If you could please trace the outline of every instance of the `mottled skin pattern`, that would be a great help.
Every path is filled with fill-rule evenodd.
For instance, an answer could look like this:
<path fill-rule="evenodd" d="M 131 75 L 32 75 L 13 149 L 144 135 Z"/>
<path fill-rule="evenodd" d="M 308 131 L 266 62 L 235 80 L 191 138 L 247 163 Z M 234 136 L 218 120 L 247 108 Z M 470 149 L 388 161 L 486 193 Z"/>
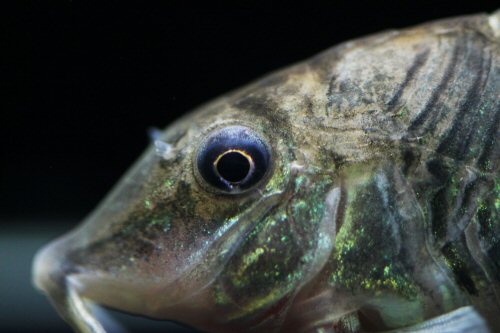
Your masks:
<path fill-rule="evenodd" d="M 35 264 L 35 283 L 50 296 L 63 317 L 75 328 L 87 332 L 97 329 L 81 323 L 70 296 L 72 292 L 87 300 L 137 314 L 181 321 L 209 332 L 333 332 L 382 331 L 414 325 L 470 303 L 484 316 L 493 330 L 500 331 L 496 318 L 500 313 L 500 13 L 445 20 L 399 31 L 390 31 L 343 44 L 207 104 L 174 123 L 163 132 L 161 139 L 175 148 L 170 158 L 160 158 L 151 147 L 95 212 L 76 230 L 40 251 Z M 193 160 L 201 141 L 211 132 L 230 125 L 245 125 L 260 135 L 272 148 L 272 166 L 265 179 L 254 189 L 238 195 L 216 193 L 199 175 Z"/>

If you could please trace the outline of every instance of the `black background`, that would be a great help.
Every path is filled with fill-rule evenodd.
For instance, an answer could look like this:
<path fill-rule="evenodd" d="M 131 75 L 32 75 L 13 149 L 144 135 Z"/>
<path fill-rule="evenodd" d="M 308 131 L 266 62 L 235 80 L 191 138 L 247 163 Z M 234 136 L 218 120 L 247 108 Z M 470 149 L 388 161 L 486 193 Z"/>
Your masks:
<path fill-rule="evenodd" d="M 146 129 L 151 126 L 164 127 L 171 121 L 199 104 L 237 87 L 268 72 L 308 57 L 342 41 L 391 28 L 400 28 L 439 18 L 494 10 L 500 7 L 500 1 L 434 1 L 430 2 L 344 1 L 307 2 L 293 6 L 290 1 L 235 1 L 230 5 L 212 2 L 209 7 L 183 1 L 163 1 L 161 6 L 139 2 L 132 4 L 119 1 L 101 1 L 93 5 L 83 1 L 48 2 L 42 1 L 12 1 L 8 6 L 4 1 L 0 6 L 0 215 L 4 237 L 19 237 L 20 242 L 6 249 L 3 255 L 11 259 L 22 250 L 20 241 L 41 231 L 69 229 L 92 209 L 148 144 Z M 31 290 L 26 298 L 9 299 L 4 297 L 0 303 L 0 329 L 5 316 L 21 320 L 38 309 L 29 306 L 32 288 L 27 283 L 17 287 Z M 56 331 L 60 326 L 44 326 L 44 321 L 33 323 L 32 331 Z M 26 267 L 27 273 L 32 252 L 27 252 L 28 262 L 13 261 L 14 267 Z M 0 273 L 5 281 L 9 281 L 10 271 L 0 266 Z M 11 303 L 27 305 L 23 312 L 16 308 Z M 30 325 L 21 325 L 18 331 L 30 331 Z"/>

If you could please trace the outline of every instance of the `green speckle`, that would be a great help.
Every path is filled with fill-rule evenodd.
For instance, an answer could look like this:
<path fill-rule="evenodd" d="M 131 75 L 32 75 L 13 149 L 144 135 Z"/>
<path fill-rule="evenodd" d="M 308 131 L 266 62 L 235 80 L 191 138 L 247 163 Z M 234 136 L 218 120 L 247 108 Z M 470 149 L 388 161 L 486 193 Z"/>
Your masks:
<path fill-rule="evenodd" d="M 404 108 L 401 108 L 400 112 L 397 114 L 400 119 L 404 119 L 409 115 L 409 111 L 407 107 L 402 107 Z"/>
<path fill-rule="evenodd" d="M 164 183 L 163 185 L 165 186 L 163 187 L 170 188 L 175 184 L 175 180 L 171 179 L 167 179 Z"/>
<path fill-rule="evenodd" d="M 150 225 L 153 226 L 158 226 L 162 227 L 164 232 L 166 232 L 170 231 L 171 227 L 171 218 L 169 215 L 165 215 L 167 216 L 152 219 Z"/>
<path fill-rule="evenodd" d="M 257 261 L 260 255 L 261 255 L 264 253 L 264 249 L 259 247 L 260 248 L 254 249 L 256 250 L 249 254 L 244 257 L 244 262 L 247 266 Z"/>
<path fill-rule="evenodd" d="M 297 177 L 295 181 L 295 185 L 297 189 L 301 187 L 306 181 L 306 177 L 304 176 L 300 176 L 298 177 Z"/>
<path fill-rule="evenodd" d="M 383 202 L 384 195 L 377 186 L 375 177 L 373 181 L 360 185 L 357 191 L 352 191 L 349 195 L 347 208 L 344 223 L 336 236 L 336 250 L 334 254 L 335 269 L 330 276 L 329 282 L 331 286 L 353 292 L 362 290 L 372 293 L 373 295 L 382 294 L 390 290 L 410 299 L 416 297 L 419 288 L 413 282 L 409 272 L 397 260 L 398 253 L 396 243 L 390 235 L 391 226 L 393 222 L 391 212 Z M 372 209 L 367 209 L 367 202 L 369 201 Z M 383 237 L 384 241 L 377 241 Z"/>
<path fill-rule="evenodd" d="M 230 299 L 224 291 L 219 285 L 215 290 L 215 300 L 216 304 L 221 305 L 226 305 L 230 303 L 231 301 Z"/>
<path fill-rule="evenodd" d="M 145 208 L 149 210 L 151 210 L 153 207 L 153 205 L 151 201 L 149 200 L 145 200 L 144 203 Z"/>
<path fill-rule="evenodd" d="M 301 200 L 294 204 L 294 211 L 295 215 L 293 216 L 296 216 L 301 213 L 301 211 L 309 209 L 309 207 L 305 201 Z"/>

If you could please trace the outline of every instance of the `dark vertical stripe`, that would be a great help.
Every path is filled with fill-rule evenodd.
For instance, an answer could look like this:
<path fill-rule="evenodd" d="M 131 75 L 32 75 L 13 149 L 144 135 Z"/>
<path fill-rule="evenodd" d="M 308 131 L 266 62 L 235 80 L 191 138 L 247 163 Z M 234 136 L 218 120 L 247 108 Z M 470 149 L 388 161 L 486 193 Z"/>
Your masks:
<path fill-rule="evenodd" d="M 431 229 L 436 243 L 440 243 L 445 239 L 448 227 L 448 217 L 451 211 L 449 195 L 450 190 L 449 188 L 453 170 L 450 169 L 442 159 L 433 159 L 426 162 L 427 169 L 434 177 L 433 183 L 439 187 L 439 189 L 431 198 L 429 202 L 431 210 Z"/>
<path fill-rule="evenodd" d="M 446 152 L 455 158 L 460 159 L 465 159 L 468 148 L 473 140 L 472 136 L 476 135 L 476 131 L 479 121 L 478 109 L 484 90 L 486 84 L 491 63 L 491 58 L 488 62 L 488 66 L 484 66 L 485 59 L 488 55 L 484 53 L 480 47 L 478 53 L 471 55 L 472 61 L 471 67 L 465 69 L 476 73 L 476 77 L 470 88 L 467 92 L 459 111 L 455 116 L 451 129 L 447 132 L 437 148 L 437 152 L 442 153 Z M 466 117 L 469 112 L 471 117 Z M 484 46 L 482 42 L 480 46 Z M 465 121 L 469 119 L 472 121 Z"/>
<path fill-rule="evenodd" d="M 447 187 L 444 187 L 438 191 L 431 200 L 430 205 L 432 214 L 431 223 L 432 232 L 435 239 L 436 243 L 439 243 L 445 239 L 448 225 L 448 216 L 451 209 L 449 206 L 449 200 L 447 191 Z"/>
<path fill-rule="evenodd" d="M 434 90 L 429 100 L 426 104 L 424 108 L 412 122 L 409 127 L 409 131 L 414 131 L 424 124 L 431 114 L 431 112 L 435 110 L 440 97 L 450 82 L 457 64 L 459 56 L 462 50 L 461 41 L 458 41 L 454 48 L 452 57 L 444 73 L 443 77 L 438 85 Z"/>
<path fill-rule="evenodd" d="M 498 134 L 500 125 L 500 106 L 498 106 L 494 117 L 489 128 L 485 137 L 484 144 L 484 148 L 478 160 L 479 166 L 484 170 L 491 171 L 495 170 L 498 164 L 498 161 L 494 161 L 489 159 L 492 157 L 493 151 L 497 143 Z"/>
<path fill-rule="evenodd" d="M 327 95 L 327 104 L 325 110 L 325 115 L 328 116 L 333 105 L 333 100 L 332 95 L 333 93 L 335 88 L 335 84 L 337 77 L 338 76 L 334 75 L 330 78 Z"/>
<path fill-rule="evenodd" d="M 471 274 L 475 273 L 473 267 L 475 262 L 463 245 L 466 242 L 463 235 L 462 238 L 456 243 L 448 243 L 442 248 L 442 252 L 445 258 L 454 274 L 457 284 L 471 295 L 478 295 L 478 291 Z"/>
<path fill-rule="evenodd" d="M 417 168 L 418 164 L 420 161 L 420 152 L 417 151 L 413 149 L 404 149 L 402 150 L 401 154 L 403 161 L 402 170 L 404 175 L 407 176 Z"/>
<path fill-rule="evenodd" d="M 419 70 L 426 62 L 428 58 L 430 51 L 427 49 L 416 56 L 406 75 L 404 80 L 390 100 L 387 104 L 388 108 L 387 111 L 392 112 L 399 104 L 401 98 L 404 92 L 407 87 L 415 78 L 416 74 Z"/>

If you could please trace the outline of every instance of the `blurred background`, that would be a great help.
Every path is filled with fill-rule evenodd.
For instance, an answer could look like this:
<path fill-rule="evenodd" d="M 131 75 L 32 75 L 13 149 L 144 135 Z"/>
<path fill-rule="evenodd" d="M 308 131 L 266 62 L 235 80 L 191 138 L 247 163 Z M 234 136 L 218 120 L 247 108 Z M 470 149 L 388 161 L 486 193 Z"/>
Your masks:
<path fill-rule="evenodd" d="M 306 58 L 340 42 L 383 30 L 404 27 L 439 18 L 481 12 L 491 12 L 500 7 L 499 1 L 373 1 L 369 3 L 358 1 L 311 1 L 294 5 L 289 1 L 235 1 L 229 5 L 210 2 L 211 7 L 200 7 L 186 1 L 164 1 L 161 6 L 142 3 L 126 4 L 122 1 L 100 1 L 97 5 L 76 1 L 8 1 L 0 3 L 0 199 L 0 332 L 70 332 L 69 328 L 59 319 L 46 299 L 32 288 L 30 281 L 31 260 L 36 250 L 53 238 L 73 228 L 102 198 L 148 144 L 147 129 L 152 126 L 163 128 L 174 119 L 200 104 L 276 69 Z M 112 312 L 132 332 L 194 332 L 186 328 Z"/>

